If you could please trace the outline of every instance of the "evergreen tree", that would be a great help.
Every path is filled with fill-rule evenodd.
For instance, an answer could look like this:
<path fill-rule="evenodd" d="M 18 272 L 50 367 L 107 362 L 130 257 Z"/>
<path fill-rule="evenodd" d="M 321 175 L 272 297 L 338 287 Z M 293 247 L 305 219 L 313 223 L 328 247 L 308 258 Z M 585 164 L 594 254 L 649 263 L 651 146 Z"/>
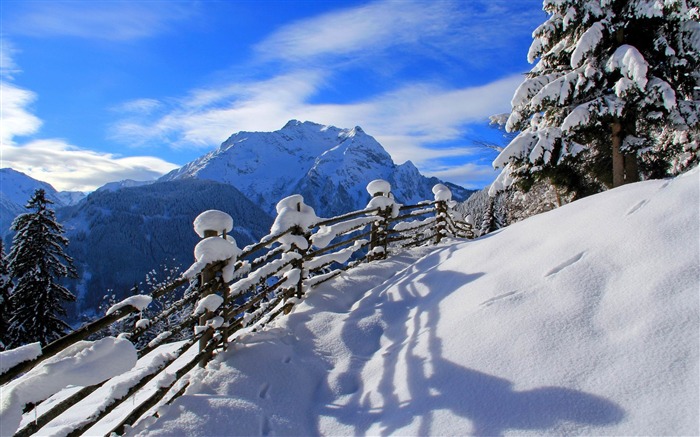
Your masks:
<path fill-rule="evenodd" d="M 4 350 L 6 344 L 9 344 L 7 333 L 9 325 L 9 319 L 11 315 L 10 302 L 10 296 L 12 288 L 12 284 L 9 273 L 6 256 L 2 240 L 0 238 L 0 351 Z"/>
<path fill-rule="evenodd" d="M 38 341 L 45 345 L 66 333 L 70 327 L 57 316 L 67 314 L 62 303 L 75 300 L 75 296 L 58 282 L 63 278 L 77 276 L 72 260 L 63 250 L 69 241 L 63 236 L 63 228 L 55 219 L 54 211 L 46 207 L 53 202 L 46 199 L 44 190 L 37 189 L 25 207 L 34 211 L 17 216 L 12 225 L 12 230 L 16 231 L 9 257 L 9 269 L 11 277 L 15 280 L 15 287 L 10 299 L 13 310 L 13 314 L 9 321 L 9 336 L 12 347 Z"/>
<path fill-rule="evenodd" d="M 539 59 L 512 99 L 512 110 L 505 124 L 507 132 L 520 131 L 494 162 L 494 167 L 504 167 L 494 186 L 494 190 L 503 189 L 515 182 L 526 190 L 534 181 L 547 179 L 556 186 L 579 197 L 646 177 L 661 177 L 679 173 L 697 164 L 700 159 L 700 98 L 698 91 L 700 84 L 700 7 L 697 0 L 544 0 L 543 8 L 549 15 L 548 19 L 534 31 L 528 61 Z"/>

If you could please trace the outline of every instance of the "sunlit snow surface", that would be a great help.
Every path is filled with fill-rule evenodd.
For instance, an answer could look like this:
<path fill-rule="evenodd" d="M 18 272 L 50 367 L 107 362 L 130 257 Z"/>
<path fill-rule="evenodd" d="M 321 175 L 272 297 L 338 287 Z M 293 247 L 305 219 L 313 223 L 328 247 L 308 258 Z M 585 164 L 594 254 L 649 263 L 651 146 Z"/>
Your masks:
<path fill-rule="evenodd" d="M 313 290 L 291 315 L 276 322 L 264 332 L 245 335 L 192 380 L 198 381 L 155 422 L 137 427 L 137 434 L 166 436 L 283 435 L 698 435 L 699 255 L 699 175 L 697 170 L 671 181 L 651 181 L 625 186 L 532 218 L 475 241 L 448 243 L 393 256 L 387 261 L 362 266 Z"/>

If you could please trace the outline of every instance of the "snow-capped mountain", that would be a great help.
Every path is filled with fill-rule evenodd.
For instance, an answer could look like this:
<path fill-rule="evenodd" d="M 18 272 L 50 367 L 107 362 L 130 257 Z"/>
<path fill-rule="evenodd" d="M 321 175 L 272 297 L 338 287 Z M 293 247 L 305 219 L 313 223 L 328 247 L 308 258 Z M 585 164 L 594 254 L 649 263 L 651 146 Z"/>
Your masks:
<path fill-rule="evenodd" d="M 56 190 L 50 184 L 35 179 L 23 173 L 10 168 L 2 168 L 0 171 L 0 236 L 6 235 L 12 222 L 17 215 L 28 211 L 24 207 L 36 189 L 43 189 L 46 193 L 46 197 L 54 203 L 54 207 L 59 207 L 73 205 L 77 203 L 85 197 L 85 193 L 79 192 L 60 192 Z"/>
<path fill-rule="evenodd" d="M 371 180 L 381 178 L 391 182 L 395 197 L 402 203 L 409 203 L 432 198 L 432 186 L 441 181 L 423 176 L 410 161 L 398 166 L 378 142 L 359 127 L 345 129 L 308 122 L 291 120 L 282 129 L 272 132 L 240 132 L 233 135 L 216 150 L 164 176 L 161 180 L 172 180 L 193 178 L 213 180 L 233 185 L 268 212 L 272 213 L 277 202 L 289 194 L 302 194 L 307 204 L 313 207 L 320 216 L 330 216 L 365 207 L 369 199 L 365 187 Z M 450 183 L 454 197 L 458 200 L 465 200 L 472 192 Z"/>

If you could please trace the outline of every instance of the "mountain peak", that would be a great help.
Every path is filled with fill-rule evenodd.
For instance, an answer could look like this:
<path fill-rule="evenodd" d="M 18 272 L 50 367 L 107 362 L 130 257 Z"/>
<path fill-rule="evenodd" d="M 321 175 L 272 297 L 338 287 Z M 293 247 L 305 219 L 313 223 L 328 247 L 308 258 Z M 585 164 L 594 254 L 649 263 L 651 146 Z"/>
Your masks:
<path fill-rule="evenodd" d="M 365 187 L 368 182 L 375 179 L 397 180 L 395 195 L 403 202 L 412 202 L 432 198 L 431 191 L 433 180 L 423 177 L 416 168 L 413 172 L 402 171 L 382 146 L 359 126 L 348 129 L 293 119 L 287 122 L 282 129 L 272 132 L 241 132 L 234 134 L 218 149 L 165 176 L 160 180 L 169 180 L 191 178 L 208 179 L 233 185 L 270 214 L 274 214 L 274 207 L 280 199 L 293 194 L 302 194 L 308 204 L 315 208 L 318 214 L 329 216 L 364 207 L 368 201 Z"/>

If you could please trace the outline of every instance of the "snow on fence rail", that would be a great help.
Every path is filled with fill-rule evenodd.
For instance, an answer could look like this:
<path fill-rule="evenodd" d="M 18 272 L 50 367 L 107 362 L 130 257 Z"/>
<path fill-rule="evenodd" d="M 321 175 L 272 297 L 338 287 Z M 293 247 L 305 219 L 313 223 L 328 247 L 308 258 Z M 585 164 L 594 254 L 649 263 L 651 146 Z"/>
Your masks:
<path fill-rule="evenodd" d="M 14 354 L 12 366 L 3 366 L 0 381 L 5 397 L 16 405 L 0 405 L 0 419 L 11 413 L 15 427 L 17 411 L 32 409 L 33 418 L 20 429 L 7 430 L 18 436 L 32 435 L 78 404 L 95 404 L 92 413 L 60 431 L 70 436 L 83 434 L 130 398 L 135 402 L 116 420 L 112 418 L 106 428 L 120 435 L 142 417 L 155 415 L 154 409 L 182 395 L 189 384 L 185 375 L 198 365 L 204 366 L 219 349 L 223 349 L 241 333 L 259 330 L 282 313 L 286 314 L 312 288 L 361 263 L 386 258 L 389 252 L 432 242 L 439 243 L 444 237 L 473 238 L 472 226 L 453 211 L 455 203 L 448 188 L 440 183 L 433 188 L 434 199 L 414 205 L 401 205 L 395 202 L 388 182 L 376 179 L 366 186 L 371 198 L 365 209 L 328 219 L 319 219 L 299 194 L 281 200 L 276 207 L 278 215 L 269 234 L 258 243 L 239 249 L 229 233 L 233 227 L 233 220 L 225 213 L 213 210 L 202 213 L 194 222 L 195 232 L 204 239 L 195 247 L 195 263 L 179 278 L 147 295 L 132 296 L 109 309 L 106 315 L 40 349 L 34 344 L 30 353 Z M 23 399 L 12 390 L 19 386 L 28 386 L 27 375 L 42 372 L 58 356 L 78 344 L 88 344 L 85 339 L 96 335 L 112 324 L 144 309 L 151 301 L 175 292 L 183 296 L 150 320 L 138 320 L 130 331 L 118 336 L 136 345 L 147 333 L 152 339 L 136 350 L 136 357 L 146 363 L 126 376 L 84 383 L 83 388 L 48 399 Z M 175 326 L 158 332 L 156 327 L 175 313 L 191 306 L 195 309 Z M 136 405 L 135 396 L 148 388 L 145 399 Z M 186 339 L 177 344 L 171 341 L 184 333 Z M 169 342 L 178 347 L 159 353 Z"/>

